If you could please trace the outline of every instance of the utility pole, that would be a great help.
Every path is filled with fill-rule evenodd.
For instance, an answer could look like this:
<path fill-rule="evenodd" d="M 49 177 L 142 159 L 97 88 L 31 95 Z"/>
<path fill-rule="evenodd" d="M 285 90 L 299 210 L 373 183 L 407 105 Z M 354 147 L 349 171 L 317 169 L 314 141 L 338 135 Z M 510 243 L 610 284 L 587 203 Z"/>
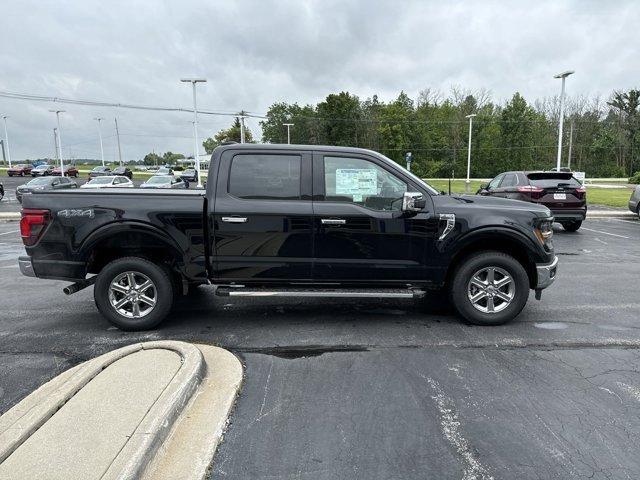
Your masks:
<path fill-rule="evenodd" d="M 469 120 L 469 126 L 468 149 L 467 173 L 465 187 L 465 191 L 467 194 L 470 193 L 470 176 L 471 154 L 472 128 L 473 119 L 477 114 L 471 114 L 466 116 Z"/>
<path fill-rule="evenodd" d="M 12 165 L 11 158 L 10 149 L 8 136 L 7 123 L 7 115 L 3 115 L 4 123 L 4 134 L 5 132 L 4 146 L 6 143 L 6 151 L 9 167 L 10 169 Z"/>
<path fill-rule="evenodd" d="M 573 139 L 574 121 L 572 118 L 570 125 L 569 145 L 568 156 L 568 168 L 571 169 L 572 148 Z"/>
<path fill-rule="evenodd" d="M 3 160 L 3 164 L 6 164 L 7 162 L 5 150 L 4 141 L 3 139 L 0 139 L 0 145 L 2 149 Z"/>
<path fill-rule="evenodd" d="M 118 150 L 119 162 L 120 166 L 122 166 L 122 160 L 121 149 L 119 132 L 117 118 L 114 118 L 115 124 L 116 133 L 117 139 Z"/>
<path fill-rule="evenodd" d="M 53 131 L 54 148 L 54 152 L 55 164 L 57 165 L 59 161 L 57 145 L 58 145 L 57 130 L 54 126 Z"/>
<path fill-rule="evenodd" d="M 240 111 L 241 115 L 238 117 L 240 124 L 241 142 L 239 143 L 244 144 L 245 142 L 245 126 L 244 122 L 245 116 L 243 115 L 245 111 Z"/>
<path fill-rule="evenodd" d="M 554 76 L 554 78 L 558 79 L 562 79 L 561 93 L 560 102 L 560 112 L 559 125 L 558 144 L 557 159 L 557 163 L 556 168 L 559 173 L 561 166 L 562 143 L 563 131 L 564 107 L 565 93 L 565 81 L 568 76 L 574 73 L 574 71 L 566 71 L 561 73 Z"/>
<path fill-rule="evenodd" d="M 290 144 L 290 127 L 291 127 L 295 125 L 292 123 L 284 123 L 283 125 L 287 127 L 287 144 Z"/>
<path fill-rule="evenodd" d="M 196 83 L 205 83 L 207 80 L 203 78 L 184 78 L 179 81 L 186 83 L 192 83 L 193 102 L 193 106 L 194 118 L 193 122 L 194 134 L 194 157 L 195 165 L 197 176 L 197 188 L 202 188 L 201 174 L 200 167 L 199 150 L 198 127 L 197 107 L 196 94 Z"/>
<path fill-rule="evenodd" d="M 102 166 L 104 167 L 105 165 L 104 153 L 103 146 L 103 141 L 101 133 L 101 121 L 105 118 L 100 117 L 94 118 L 98 123 L 98 129 L 100 148 Z"/>
<path fill-rule="evenodd" d="M 64 177 L 65 175 L 64 164 L 62 152 L 61 141 L 60 115 L 60 113 L 64 113 L 64 110 L 48 110 L 53 113 L 56 113 L 57 123 L 57 137 L 58 155 L 60 160 L 61 176 Z"/>

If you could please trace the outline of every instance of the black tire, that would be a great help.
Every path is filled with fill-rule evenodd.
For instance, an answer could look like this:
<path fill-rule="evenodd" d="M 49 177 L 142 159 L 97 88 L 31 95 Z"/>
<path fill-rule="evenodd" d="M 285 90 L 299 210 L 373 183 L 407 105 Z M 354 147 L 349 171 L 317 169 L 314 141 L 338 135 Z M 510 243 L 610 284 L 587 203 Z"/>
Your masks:
<path fill-rule="evenodd" d="M 581 227 L 582 223 L 582 221 L 573 221 L 571 222 L 567 222 L 562 224 L 564 229 L 569 232 L 575 232 Z"/>
<path fill-rule="evenodd" d="M 457 312 L 469 323 L 479 325 L 501 325 L 514 319 L 522 310 L 527 302 L 530 288 L 528 276 L 524 267 L 514 257 L 500 252 L 490 251 L 485 251 L 470 256 L 463 260 L 454 273 L 450 286 L 450 296 L 451 302 Z M 477 272 L 490 267 L 498 268 L 507 272 L 512 278 L 514 291 L 512 299 L 502 310 L 491 313 L 482 312 L 473 305 L 468 295 L 469 284 L 472 278 Z"/>
<path fill-rule="evenodd" d="M 21 177 L 24 177 L 25 173 L 24 175 L 24 171 L 23 170 L 20 174 Z"/>
<path fill-rule="evenodd" d="M 99 274 L 94 287 L 94 300 L 99 311 L 108 321 L 120 329 L 127 331 L 139 331 L 151 329 L 157 326 L 169 313 L 173 304 L 174 294 L 172 283 L 168 272 L 165 268 L 150 261 L 139 257 L 126 257 L 112 261 L 106 265 Z M 156 302 L 150 311 L 140 318 L 131 318 L 119 313 L 111 303 L 109 296 L 111 283 L 116 277 L 126 272 L 136 272 L 145 276 L 152 281 L 156 293 L 155 298 Z"/>

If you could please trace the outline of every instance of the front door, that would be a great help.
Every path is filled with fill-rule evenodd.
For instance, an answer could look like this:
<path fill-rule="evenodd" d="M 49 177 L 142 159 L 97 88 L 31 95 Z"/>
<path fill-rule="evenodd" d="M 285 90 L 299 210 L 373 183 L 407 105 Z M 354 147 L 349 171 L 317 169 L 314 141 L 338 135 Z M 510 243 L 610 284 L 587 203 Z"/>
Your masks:
<path fill-rule="evenodd" d="M 286 150 L 279 152 L 271 150 L 262 152 L 258 149 L 237 151 L 230 149 L 223 153 L 220 162 L 215 197 L 215 204 L 209 225 L 213 230 L 211 250 L 213 254 L 212 268 L 216 282 L 284 282 L 307 281 L 311 280 L 312 246 L 311 158 L 309 153 Z"/>
<path fill-rule="evenodd" d="M 431 198 L 425 191 L 427 206 L 424 211 L 414 216 L 406 216 L 401 211 L 403 195 L 406 191 L 421 191 L 410 179 L 389 170 L 383 161 L 372 156 L 351 154 L 345 155 L 334 153 L 315 153 L 313 167 L 313 207 L 315 231 L 313 281 L 331 283 L 404 283 L 429 279 L 430 260 L 438 223 L 435 219 Z"/>

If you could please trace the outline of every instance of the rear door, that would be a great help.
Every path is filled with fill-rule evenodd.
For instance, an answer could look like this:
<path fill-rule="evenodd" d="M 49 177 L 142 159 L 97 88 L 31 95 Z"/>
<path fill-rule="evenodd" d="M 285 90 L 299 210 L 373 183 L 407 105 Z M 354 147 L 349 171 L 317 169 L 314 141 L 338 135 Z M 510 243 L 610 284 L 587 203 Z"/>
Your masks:
<path fill-rule="evenodd" d="M 314 153 L 313 173 L 314 219 L 315 234 L 313 279 L 318 282 L 341 283 L 403 283 L 428 280 L 431 276 L 433 247 L 438 225 L 430 196 L 421 190 L 408 179 L 389 169 L 380 159 L 359 154 L 323 153 Z M 401 211 L 403 194 L 407 191 L 422 192 L 427 202 L 424 211 L 412 216 L 403 215 Z"/>
<path fill-rule="evenodd" d="M 312 255 L 313 251 L 311 185 L 311 156 L 309 152 L 289 150 L 229 149 L 221 154 L 215 196 L 215 204 L 209 224 L 213 231 L 211 247 L 214 277 L 217 282 L 283 282 L 310 281 L 312 271 Z"/>

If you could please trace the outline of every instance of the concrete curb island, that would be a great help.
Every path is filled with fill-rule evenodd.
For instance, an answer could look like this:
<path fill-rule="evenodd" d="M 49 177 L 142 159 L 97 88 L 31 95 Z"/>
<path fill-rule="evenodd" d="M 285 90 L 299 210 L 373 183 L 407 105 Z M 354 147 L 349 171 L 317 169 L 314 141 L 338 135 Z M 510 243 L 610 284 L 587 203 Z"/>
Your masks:
<path fill-rule="evenodd" d="M 130 345 L 95 358 L 64 372 L 32 393 L 0 417 L 0 479 L 36 478 L 62 479 L 69 478 L 123 479 L 189 478 L 200 479 L 206 475 L 242 381 L 242 366 L 234 355 L 220 348 L 174 341 L 158 341 Z"/>

